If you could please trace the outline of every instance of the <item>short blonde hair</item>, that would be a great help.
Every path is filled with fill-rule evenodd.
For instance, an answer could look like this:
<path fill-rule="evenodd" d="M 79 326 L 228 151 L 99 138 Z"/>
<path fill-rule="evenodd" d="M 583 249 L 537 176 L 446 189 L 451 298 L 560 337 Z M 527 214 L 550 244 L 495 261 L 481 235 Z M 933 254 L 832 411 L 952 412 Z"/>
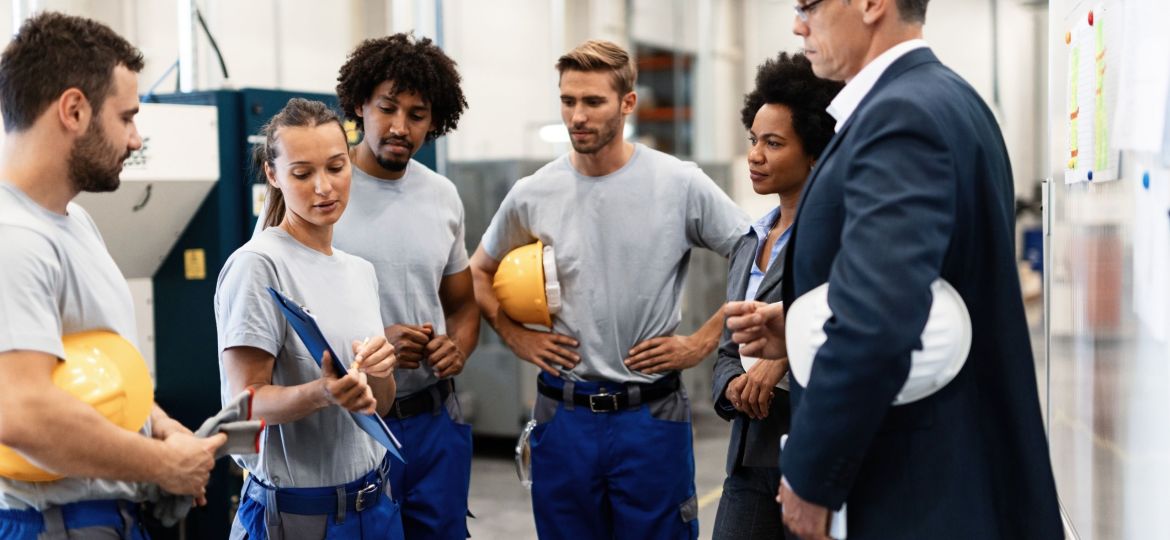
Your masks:
<path fill-rule="evenodd" d="M 583 43 L 559 58 L 555 66 L 561 76 L 567 71 L 582 71 L 587 72 L 608 71 L 612 72 L 614 89 L 618 91 L 619 95 L 624 95 L 634 90 L 637 74 L 634 64 L 628 52 L 613 42 L 602 40 L 590 40 Z"/>

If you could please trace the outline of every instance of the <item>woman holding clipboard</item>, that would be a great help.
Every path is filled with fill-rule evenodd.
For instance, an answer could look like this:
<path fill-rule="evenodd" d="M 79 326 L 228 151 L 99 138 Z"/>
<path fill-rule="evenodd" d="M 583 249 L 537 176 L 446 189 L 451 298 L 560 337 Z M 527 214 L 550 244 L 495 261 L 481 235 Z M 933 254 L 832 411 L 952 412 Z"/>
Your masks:
<path fill-rule="evenodd" d="M 232 457 L 249 472 L 231 534 L 232 539 L 317 540 L 328 538 L 398 539 L 402 537 L 399 509 L 389 496 L 387 450 L 359 428 L 349 412 L 386 414 L 395 398 L 393 347 L 385 340 L 379 309 L 377 283 L 371 263 L 332 247 L 332 229 L 348 203 L 351 169 L 345 134 L 336 114 L 323 103 L 294 98 L 261 130 L 266 142 L 255 151 L 255 165 L 268 186 L 269 204 L 263 230 L 230 257 L 219 276 L 215 298 L 221 370 L 221 394 L 226 399 L 246 389 L 254 392 L 252 416 L 266 420 L 258 455 Z M 308 309 L 349 372 L 341 375 L 325 357 L 319 367 L 269 295 L 269 286 Z"/>

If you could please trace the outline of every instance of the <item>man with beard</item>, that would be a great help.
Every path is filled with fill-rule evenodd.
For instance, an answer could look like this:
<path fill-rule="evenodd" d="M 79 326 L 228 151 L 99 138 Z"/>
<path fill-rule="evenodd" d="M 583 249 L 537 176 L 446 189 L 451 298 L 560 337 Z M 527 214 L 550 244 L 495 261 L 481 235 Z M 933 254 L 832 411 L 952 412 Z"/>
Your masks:
<path fill-rule="evenodd" d="M 406 465 L 390 469 L 391 491 L 401 508 L 405 538 L 465 540 L 472 449 L 471 428 L 463 420 L 453 385 L 478 341 L 479 317 L 464 239 L 464 207 L 452 182 L 411 158 L 423 144 L 454 130 L 466 104 L 455 63 L 429 39 L 398 34 L 359 43 L 339 72 L 337 93 L 346 117 L 356 122 L 364 139 L 351 149 L 353 174 L 349 206 L 335 227 L 334 246 L 373 262 L 380 285 L 381 311 L 388 339 L 394 345 L 398 359 L 395 375 L 399 396 L 385 421 L 403 440 Z"/>
<path fill-rule="evenodd" d="M 635 70 L 628 52 L 608 41 L 587 41 L 557 61 L 562 118 L 571 136 L 572 151 L 516 183 L 504 200 L 472 258 L 476 297 L 486 318 L 517 356 L 541 368 L 534 417 L 538 424 L 532 432 L 532 498 L 538 534 L 542 538 L 697 538 L 698 527 L 689 405 L 678 372 L 697 363 L 715 348 L 722 323 L 718 312 L 693 336 L 674 335 L 681 318 L 679 301 L 691 248 L 702 247 L 727 256 L 748 225 L 747 216 L 696 166 L 622 138 L 625 119 L 636 107 Z M 554 248 L 557 273 L 564 295 L 551 332 L 529 330 L 503 313 L 492 282 L 501 261 L 511 250 L 538 240 Z"/>
<path fill-rule="evenodd" d="M 97 410 L 55 386 L 51 374 L 64 353 L 61 336 L 91 330 L 109 330 L 135 342 L 134 312 L 127 284 L 108 253 L 93 220 L 72 199 L 82 191 L 100 192 L 117 189 L 123 160 L 142 144 L 133 119 L 138 110 L 136 74 L 143 66 L 142 54 L 114 32 L 95 21 L 45 12 L 26 21 L 0 58 L 0 103 L 7 135 L 3 149 L 4 163 L 0 180 L 0 236 L 5 240 L 0 255 L 0 437 L 0 442 L 41 468 L 65 477 L 54 482 L 30 483 L 0 477 L 0 538 L 33 540 L 43 533 L 70 534 L 72 538 L 144 538 L 132 502 L 140 499 L 139 482 L 156 483 L 168 492 L 202 498 L 216 448 L 223 444 L 225 435 L 199 440 L 155 405 L 142 434 L 124 430 L 101 415 Z"/>

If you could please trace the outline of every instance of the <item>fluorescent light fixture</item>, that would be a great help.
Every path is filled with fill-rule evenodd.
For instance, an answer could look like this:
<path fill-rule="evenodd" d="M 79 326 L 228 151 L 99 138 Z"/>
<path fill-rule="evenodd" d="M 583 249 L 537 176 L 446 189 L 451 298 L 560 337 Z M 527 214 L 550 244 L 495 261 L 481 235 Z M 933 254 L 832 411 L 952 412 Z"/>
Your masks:
<path fill-rule="evenodd" d="M 568 129 L 561 123 L 543 125 L 539 130 L 539 136 L 542 141 L 550 143 L 569 143 L 570 139 Z M 634 130 L 633 126 L 627 123 L 624 127 L 623 134 L 623 139 L 629 139 L 634 135 Z"/>
<path fill-rule="evenodd" d="M 567 128 L 561 123 L 543 125 L 539 130 L 539 136 L 542 141 L 553 143 L 569 143 L 570 139 Z"/>

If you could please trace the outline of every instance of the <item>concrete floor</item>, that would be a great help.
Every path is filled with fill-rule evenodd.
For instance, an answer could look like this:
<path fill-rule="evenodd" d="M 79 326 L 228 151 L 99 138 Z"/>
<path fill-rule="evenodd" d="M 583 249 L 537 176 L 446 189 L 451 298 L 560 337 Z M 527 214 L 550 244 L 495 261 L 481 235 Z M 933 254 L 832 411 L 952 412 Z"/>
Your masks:
<path fill-rule="evenodd" d="M 478 518 L 468 521 L 473 540 L 493 540 L 502 539 L 517 540 L 536 539 L 529 492 L 519 484 L 512 455 L 514 440 L 476 439 L 476 457 L 473 461 L 469 507 Z M 710 538 L 721 491 L 730 425 L 715 415 L 709 405 L 695 404 L 694 419 L 696 471 L 696 491 L 699 496 L 700 512 L 700 538 Z"/>
<path fill-rule="evenodd" d="M 519 540 L 536 539 L 529 492 L 520 485 L 516 476 L 513 455 L 514 439 L 476 439 L 469 508 L 478 518 L 468 521 L 473 540 L 515 539 Z M 710 380 L 701 380 L 688 385 L 693 407 L 695 456 L 696 460 L 696 489 L 700 499 L 700 538 L 710 538 L 721 491 L 730 425 L 715 415 L 703 389 Z M 1042 304 L 1034 302 L 1028 304 L 1031 331 L 1035 352 L 1042 402 L 1047 400 L 1046 371 L 1042 314 Z"/>

